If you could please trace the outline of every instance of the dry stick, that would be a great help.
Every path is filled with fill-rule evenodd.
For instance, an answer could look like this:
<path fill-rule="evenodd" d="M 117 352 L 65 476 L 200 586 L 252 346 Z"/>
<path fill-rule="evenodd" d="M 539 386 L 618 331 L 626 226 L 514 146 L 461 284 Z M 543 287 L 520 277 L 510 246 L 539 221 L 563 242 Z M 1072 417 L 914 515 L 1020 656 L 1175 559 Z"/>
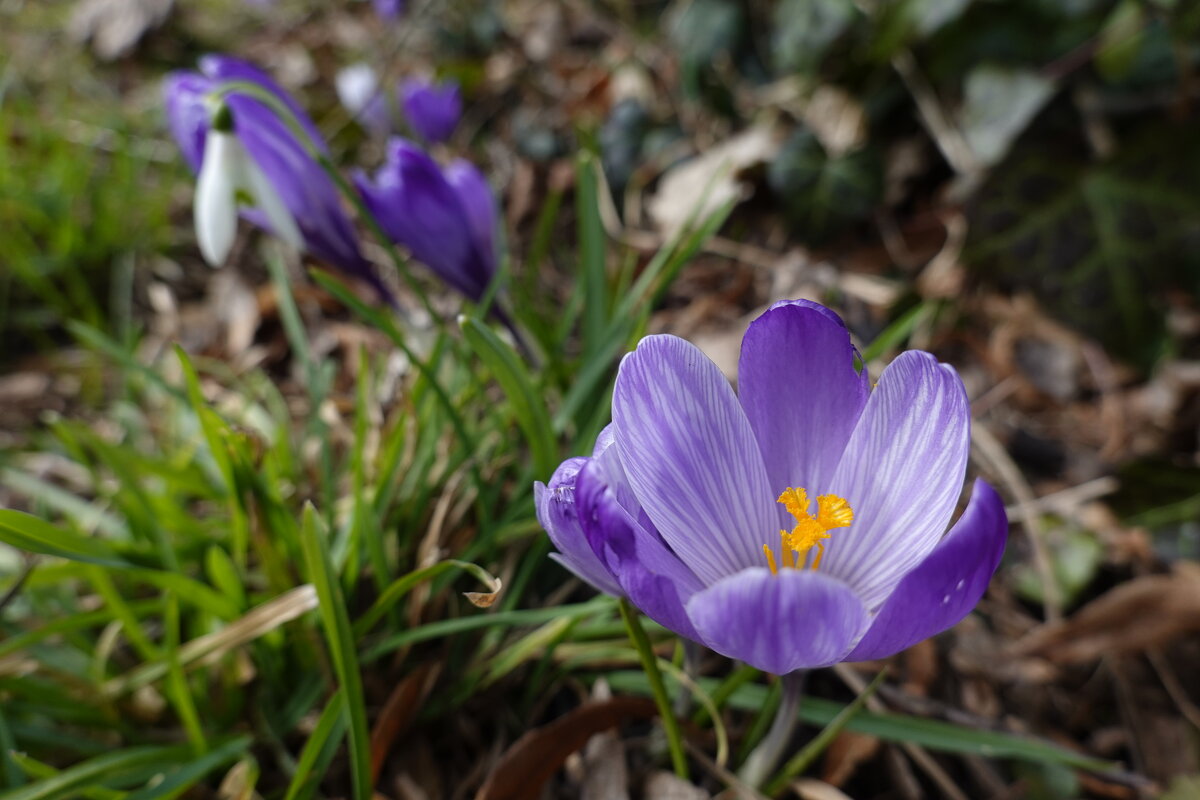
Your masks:
<path fill-rule="evenodd" d="M 179 648 L 177 658 L 183 669 L 212 664 L 227 653 L 262 636 L 316 608 L 318 604 L 316 591 L 311 584 L 302 584 L 252 609 L 241 617 L 217 631 L 191 640 Z M 100 689 L 103 696 L 113 698 L 158 680 L 167 673 L 166 662 L 157 661 L 145 664 L 104 683 Z"/>
<path fill-rule="evenodd" d="M 1115 492 L 1121 486 L 1115 477 L 1105 476 L 1036 498 L 1027 508 L 1017 504 L 1006 506 L 1005 510 L 1011 520 L 1024 520 L 1027 511 L 1032 511 L 1036 516 L 1053 511 L 1067 516 L 1084 504 Z"/>
<path fill-rule="evenodd" d="M 694 745 L 685 739 L 683 743 L 685 749 L 699 765 L 727 786 L 739 800 L 769 800 L 753 787 L 743 782 L 732 772 L 714 762 L 703 749 Z"/>
<path fill-rule="evenodd" d="M 984 425 L 977 423 L 972 426 L 971 436 L 976 452 L 984 462 L 992 468 L 1017 501 L 1022 525 L 1025 529 L 1033 552 L 1034 564 L 1042 590 L 1044 615 L 1048 624 L 1062 620 L 1062 601 L 1053 571 L 1053 564 L 1044 537 L 1036 507 L 1036 498 L 1031 487 L 1004 448 L 991 432 Z"/>
<path fill-rule="evenodd" d="M 980 173 L 982 167 L 963 135 L 951 120 L 950 116 L 942 107 L 934 91 L 919 69 L 910 50 L 903 49 L 893 57 L 892 64 L 913 98 L 924 125 L 951 167 L 961 176 L 971 176 Z"/>
<path fill-rule="evenodd" d="M 1161 650 L 1156 648 L 1146 650 L 1146 656 L 1157 674 L 1165 690 L 1178 707 L 1182 715 L 1196 728 L 1200 731 L 1200 708 L 1191 701 L 1175 673 L 1165 659 Z"/>
<path fill-rule="evenodd" d="M 912 743 L 905 742 L 900 744 L 908 757 L 936 784 L 945 796 L 951 800 L 970 800 L 925 749 Z M 844 664 L 838 664 L 833 668 L 839 678 L 854 692 L 862 694 L 867 687 L 867 682 L 860 676 Z M 869 696 L 866 702 L 868 709 L 876 713 L 886 713 L 887 707 L 877 696 Z"/>

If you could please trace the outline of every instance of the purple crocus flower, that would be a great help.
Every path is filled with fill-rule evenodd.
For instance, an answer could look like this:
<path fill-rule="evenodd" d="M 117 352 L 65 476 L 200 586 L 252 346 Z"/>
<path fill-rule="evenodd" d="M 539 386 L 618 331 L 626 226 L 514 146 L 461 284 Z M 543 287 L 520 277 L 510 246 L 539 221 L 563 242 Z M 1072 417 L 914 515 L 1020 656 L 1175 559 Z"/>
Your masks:
<path fill-rule="evenodd" d="M 297 225 L 306 251 L 347 273 L 369 281 L 385 299 L 392 296 L 360 251 L 354 227 L 344 210 L 332 179 L 310 154 L 310 147 L 327 154 L 327 147 L 313 122 L 293 98 L 260 69 L 244 61 L 223 55 L 208 55 L 200 59 L 198 72 L 180 71 L 170 74 L 165 81 L 164 94 L 169 127 L 192 171 L 200 174 L 212 123 L 213 108 L 207 97 L 230 80 L 255 84 L 283 101 L 309 141 L 305 143 L 271 107 L 247 94 L 232 92 L 222 100 L 232 119 L 233 133 L 252 162 L 281 199 Z M 260 227 L 272 231 L 266 215 L 258 208 L 244 208 L 241 215 Z"/>
<path fill-rule="evenodd" d="M 400 84 L 400 98 L 404 114 L 414 132 L 427 142 L 442 142 L 450 137 L 461 115 L 462 105 L 459 86 L 455 81 L 447 81 L 437 85 L 420 78 L 408 78 Z"/>
<path fill-rule="evenodd" d="M 1003 503 L 990 485 L 977 480 L 965 513 L 945 533 L 963 486 L 969 443 L 970 405 L 955 370 L 921 351 L 905 352 L 886 368 L 872 391 L 865 370 L 858 372 L 849 333 L 834 312 L 809 301 L 778 302 L 751 324 L 742 343 L 737 396 L 717 367 L 698 348 L 672 335 L 647 336 L 620 364 L 613 401 L 613 423 L 601 433 L 591 457 L 567 459 L 546 485 L 534 486 L 538 514 L 565 566 L 602 591 L 627 597 L 655 622 L 725 655 L 776 674 L 892 655 L 957 623 L 977 604 L 998 564 L 1008 532 Z"/>
<path fill-rule="evenodd" d="M 406 247 L 416 259 L 424 263 L 454 288 L 473 300 L 480 300 L 496 271 L 495 233 L 498 213 L 487 181 L 472 164 L 459 159 L 443 169 L 416 144 L 396 136 L 389 143 L 386 162 L 371 180 L 361 172 L 353 176 L 366 205 L 390 239 Z"/>

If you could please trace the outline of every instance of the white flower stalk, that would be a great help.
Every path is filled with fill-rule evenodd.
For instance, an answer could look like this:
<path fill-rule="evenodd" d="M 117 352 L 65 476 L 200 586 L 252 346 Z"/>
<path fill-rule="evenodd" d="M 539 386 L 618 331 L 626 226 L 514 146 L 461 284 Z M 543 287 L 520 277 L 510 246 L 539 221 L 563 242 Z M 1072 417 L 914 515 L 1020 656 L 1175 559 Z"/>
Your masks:
<path fill-rule="evenodd" d="M 296 221 L 278 193 L 232 132 L 221 130 L 214 126 L 208 133 L 194 201 L 194 219 L 198 243 L 204 259 L 213 267 L 220 267 L 228 257 L 236 236 L 239 203 L 255 207 L 262 211 L 275 235 L 297 249 L 303 248 L 303 239 Z"/>

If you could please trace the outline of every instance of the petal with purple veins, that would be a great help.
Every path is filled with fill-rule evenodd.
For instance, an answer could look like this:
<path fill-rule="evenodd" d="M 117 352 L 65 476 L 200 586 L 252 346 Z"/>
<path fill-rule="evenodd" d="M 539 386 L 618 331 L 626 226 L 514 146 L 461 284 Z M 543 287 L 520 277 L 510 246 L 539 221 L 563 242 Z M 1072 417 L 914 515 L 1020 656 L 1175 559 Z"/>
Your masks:
<path fill-rule="evenodd" d="M 773 674 L 784 675 L 796 670 L 828 666 L 841 660 L 867 624 L 866 612 L 859 600 L 847 585 L 823 573 L 811 570 L 783 569 L 775 576 L 767 568 L 752 568 L 727 577 L 693 596 L 687 605 L 687 611 L 703 643 L 717 652 Z"/>
<path fill-rule="evenodd" d="M 814 496 L 825 492 L 869 395 L 866 372 L 859 374 L 855 369 L 855 351 L 844 323 L 827 308 L 805 300 L 778 302 L 751 323 L 743 340 L 738 370 L 739 397 L 757 437 L 772 487 L 776 494 L 789 487 L 804 487 Z M 790 527 L 792 523 L 781 506 L 781 519 Z"/>
<path fill-rule="evenodd" d="M 938 543 L 946 529 L 962 489 L 969 446 L 970 408 L 962 382 L 952 368 L 940 363 L 929 353 L 909 351 L 896 358 L 884 371 L 863 412 L 827 490 L 846 499 L 855 513 L 851 526 L 833 532 L 820 568 L 850 584 L 870 610 L 877 609 L 903 576 L 913 569 Z"/>
<path fill-rule="evenodd" d="M 548 486 L 539 482 L 535 483 L 535 509 L 540 523 L 559 552 L 557 560 L 573 573 L 600 591 L 617 596 L 624 596 L 620 587 L 608 569 L 596 555 L 583 532 L 578 515 L 575 494 L 575 481 L 580 469 L 589 459 L 573 458 L 562 463 L 554 473 Z"/>
<path fill-rule="evenodd" d="M 758 445 L 742 408 L 719 368 L 696 347 L 676 336 L 648 336 L 621 362 L 614 393 L 613 414 L 618 452 L 634 495 L 671 549 L 707 584 L 763 561 L 762 545 L 778 534 L 778 518 Z"/>
<path fill-rule="evenodd" d="M 983 595 L 1000 561 L 1007 539 L 1008 527 L 1003 502 L 993 488 L 983 481 L 976 481 L 971 500 L 966 510 L 947 536 L 923 561 L 903 578 L 875 617 L 872 626 L 847 659 L 853 661 L 871 660 L 892 655 L 955 625 L 973 609 Z"/>
<path fill-rule="evenodd" d="M 597 462 L 592 459 L 581 468 L 576 480 L 576 501 L 580 523 L 592 549 L 616 579 L 627 597 L 650 618 L 681 635 L 694 640 L 698 637 L 684 608 L 686 601 L 703 587 L 698 578 L 667 548 L 656 534 L 643 528 L 618 502 L 612 487 L 608 486 Z"/>

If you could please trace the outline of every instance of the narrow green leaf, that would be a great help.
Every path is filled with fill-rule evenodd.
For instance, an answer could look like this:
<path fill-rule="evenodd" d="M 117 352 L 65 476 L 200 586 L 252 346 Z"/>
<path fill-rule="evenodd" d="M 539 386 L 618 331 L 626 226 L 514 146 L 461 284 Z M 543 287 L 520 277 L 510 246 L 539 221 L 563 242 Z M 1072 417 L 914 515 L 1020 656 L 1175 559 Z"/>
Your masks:
<path fill-rule="evenodd" d="M 323 776 L 317 771 L 319 758 L 329 741 L 342 735 L 346 719 L 345 696 L 343 690 L 339 689 L 332 695 L 304 746 L 297 761 L 295 772 L 283 800 L 296 800 L 304 792 L 311 792 Z"/>
<path fill-rule="evenodd" d="M 353 795 L 357 800 L 370 800 L 372 795 L 369 733 L 367 723 L 363 688 L 354 639 L 344 600 L 332 570 L 313 507 L 309 504 L 305 506 L 301 532 L 301 539 L 307 571 L 318 595 L 320 615 L 331 657 L 339 683 L 345 694 L 349 723 L 347 740 L 350 760 Z"/>
<path fill-rule="evenodd" d="M 355 621 L 354 626 L 355 635 L 361 637 L 366 633 L 405 595 L 420 582 L 433 579 L 451 569 L 456 569 L 468 572 L 488 587 L 490 591 L 494 591 L 497 584 L 496 579 L 484 569 L 472 563 L 452 559 L 442 561 L 427 567 L 410 572 L 389 584 L 368 610 Z"/>
<path fill-rule="evenodd" d="M 78 796 L 80 790 L 93 787 L 101 783 L 126 780 L 147 770 L 166 771 L 174 764 L 187 764 L 193 757 L 190 748 L 185 746 L 140 746 L 103 754 L 63 770 L 52 776 L 0 795 L 0 800 L 58 800 Z M 226 762 L 235 758 L 247 749 L 251 742 L 250 737 L 240 737 L 229 741 L 214 749 L 208 757 L 221 756 L 210 768 L 215 768 L 222 760 Z M 164 796 L 161 794 L 150 794 L 136 798 L 140 800 Z"/>
<path fill-rule="evenodd" d="M 584 152 L 579 157 L 576 167 L 576 209 L 580 267 L 584 294 L 583 323 L 583 336 L 586 355 L 593 355 L 598 349 L 604 334 L 610 306 L 606 265 L 606 245 L 599 203 L 601 187 L 597 173 L 599 166 L 593 153 Z"/>
<path fill-rule="evenodd" d="M 110 567 L 133 566 L 117 554 L 115 550 L 102 540 L 83 536 L 56 526 L 30 514 L 10 509 L 0 509 L 0 541 L 25 551 Z"/>
<path fill-rule="evenodd" d="M 849 730 L 894 742 L 911 743 L 939 751 L 975 755 L 991 758 L 1010 758 L 1031 761 L 1063 764 L 1090 771 L 1103 772 L 1115 769 L 1115 763 L 1082 755 L 1046 741 L 999 731 L 981 730 L 939 721 L 899 714 L 864 711 L 856 715 L 845 727 Z M 841 704 L 820 698 L 806 697 L 800 708 L 800 717 L 806 723 L 823 726 L 832 721 L 845 707 Z M 749 684 L 736 689 L 729 699 L 729 706 L 752 712 L 761 708 L 768 694 L 768 687 L 758 684 Z M 639 671 L 605 672 L 605 677 L 614 690 L 647 695 L 650 689 L 644 674 Z M 700 684 L 711 690 L 718 681 L 701 678 Z"/>
<path fill-rule="evenodd" d="M 515 352 L 481 321 L 466 316 L 459 316 L 459 325 L 469 346 L 496 378 L 509 400 L 518 424 L 524 432 L 531 448 L 536 474 L 548 476 L 555 466 L 557 457 L 553 432 L 541 392 L 536 389 L 532 377 Z"/>

